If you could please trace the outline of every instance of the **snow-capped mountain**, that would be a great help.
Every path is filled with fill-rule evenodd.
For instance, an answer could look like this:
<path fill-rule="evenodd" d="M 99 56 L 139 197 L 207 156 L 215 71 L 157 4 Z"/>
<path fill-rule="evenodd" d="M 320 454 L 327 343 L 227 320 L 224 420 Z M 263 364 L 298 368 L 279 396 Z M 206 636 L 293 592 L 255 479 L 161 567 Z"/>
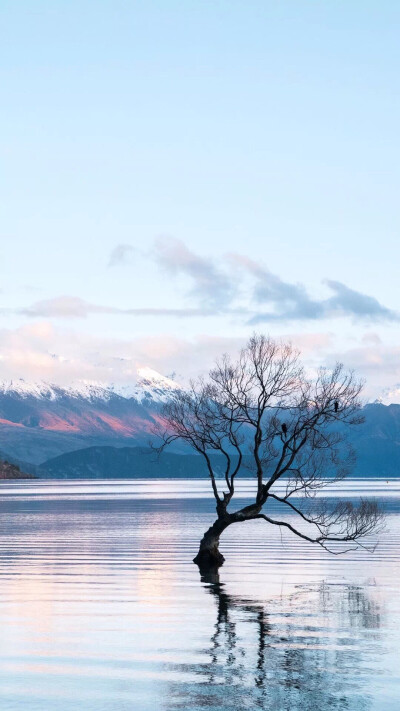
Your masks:
<path fill-rule="evenodd" d="M 34 398 L 40 400 L 47 400 L 54 401 L 66 397 L 83 398 L 89 400 L 102 399 L 107 400 L 110 394 L 108 388 L 102 384 L 88 381 L 78 381 L 66 387 L 48 383 L 43 381 L 35 382 L 29 382 L 21 378 L 8 381 L 4 381 L 0 382 L 0 395 L 5 395 L 9 397 L 16 397 L 23 399 Z"/>
<path fill-rule="evenodd" d="M 138 369 L 136 380 L 131 384 L 109 384 L 87 381 L 77 381 L 68 386 L 64 386 L 43 382 L 30 383 L 22 379 L 0 382 L 0 449 L 12 458 L 36 463 L 49 457 L 86 446 L 91 443 L 98 444 L 147 444 L 153 433 L 155 423 L 160 420 L 161 406 L 180 388 L 176 382 L 147 367 Z"/>
<path fill-rule="evenodd" d="M 147 448 L 155 436 L 155 426 L 162 421 L 162 406 L 180 387 L 176 382 L 148 368 L 141 368 L 132 384 L 109 384 L 81 381 L 73 383 L 67 387 L 43 382 L 31 383 L 21 380 L 0 383 L 0 459 L 20 464 L 23 471 L 35 473 L 38 465 L 68 453 L 74 453 L 72 460 L 74 477 L 85 476 L 93 470 L 100 476 L 103 469 L 95 466 L 98 459 L 115 477 L 123 459 L 128 469 L 132 465 L 131 448 Z M 378 475 L 387 477 L 397 476 L 400 469 L 400 405 L 375 403 L 364 406 L 365 423 L 354 430 L 351 440 L 358 457 L 357 472 L 361 476 Z M 87 449 L 96 453 L 97 461 L 87 460 Z M 68 467 L 70 458 L 61 458 L 60 465 Z M 115 451 L 121 447 L 126 449 L 126 458 Z M 58 472 L 64 474 L 62 467 Z"/>
<path fill-rule="evenodd" d="M 141 403 L 146 400 L 155 402 L 164 403 L 168 401 L 173 393 L 181 388 L 176 382 L 169 378 L 148 367 L 143 367 L 137 369 L 137 380 L 135 385 L 112 385 L 108 387 L 111 391 L 128 399 L 132 398 Z"/>
<path fill-rule="evenodd" d="M 138 368 L 136 382 L 127 384 L 118 384 L 84 380 L 75 381 L 68 386 L 64 386 L 48 383 L 44 381 L 34 382 L 29 382 L 21 378 L 8 381 L 0 381 L 0 395 L 6 395 L 24 399 L 31 398 L 54 401 L 64 398 L 82 398 L 89 401 L 102 400 L 106 402 L 116 395 L 125 399 L 134 399 L 138 402 L 149 401 L 163 403 L 167 401 L 180 387 L 176 382 L 169 378 L 148 367 Z"/>

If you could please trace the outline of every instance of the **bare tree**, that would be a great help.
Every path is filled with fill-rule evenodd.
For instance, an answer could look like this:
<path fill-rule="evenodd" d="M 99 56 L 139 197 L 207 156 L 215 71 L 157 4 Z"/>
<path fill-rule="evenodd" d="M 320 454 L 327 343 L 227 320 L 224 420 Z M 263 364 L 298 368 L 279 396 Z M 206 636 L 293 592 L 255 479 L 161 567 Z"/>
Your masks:
<path fill-rule="evenodd" d="M 346 428 L 362 422 L 359 397 L 362 384 L 339 363 L 332 371 L 321 369 L 315 379 L 308 378 L 299 360 L 299 353 L 289 344 L 280 344 L 262 335 L 254 335 L 234 363 L 226 354 L 210 372 L 208 381 L 200 379 L 186 391 L 178 391 L 162 412 L 167 423 L 165 430 L 158 430 L 163 440 L 159 450 L 177 440 L 182 440 L 204 458 L 216 503 L 217 519 L 205 533 L 194 561 L 203 568 L 221 566 L 224 560 L 219 550 L 220 535 L 231 524 L 257 519 L 285 528 L 303 539 L 336 553 L 344 551 L 335 544 L 344 543 L 352 547 L 362 545 L 360 540 L 380 527 L 382 516 L 375 501 L 361 500 L 357 507 L 348 501 L 340 501 L 333 506 L 316 494 L 326 486 L 344 479 L 351 469 L 355 457 L 346 440 Z M 235 511 L 230 510 L 238 474 L 247 468 L 252 471 L 256 484 L 253 502 Z M 298 525 L 271 515 L 268 509 L 270 503 L 277 504 L 297 517 Z M 222 481 L 217 479 L 213 454 L 220 454 L 224 462 L 224 477 Z"/>

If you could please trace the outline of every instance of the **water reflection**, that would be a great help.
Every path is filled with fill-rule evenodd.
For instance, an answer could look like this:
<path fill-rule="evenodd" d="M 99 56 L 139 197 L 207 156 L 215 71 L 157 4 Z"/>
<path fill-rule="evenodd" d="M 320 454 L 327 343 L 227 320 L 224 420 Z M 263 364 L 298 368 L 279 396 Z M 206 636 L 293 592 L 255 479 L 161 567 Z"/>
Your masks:
<path fill-rule="evenodd" d="M 69 482 L 28 482 L 26 486 L 8 484 L 0 499 L 0 711 L 71 711 L 176 711 L 265 709 L 277 711 L 324 711 L 340 709 L 355 711 L 398 711 L 400 697 L 398 659 L 400 644 L 400 486 L 390 500 L 393 504 L 388 529 L 374 555 L 362 550 L 353 555 L 331 557 L 307 544 L 249 523 L 240 533 L 228 530 L 222 546 L 227 560 L 220 573 L 199 579 L 198 568 L 191 563 L 200 536 L 213 516 L 213 499 L 195 497 L 193 482 L 166 482 L 160 499 L 153 482 L 137 491 L 137 483 L 74 483 L 74 495 Z"/>
<path fill-rule="evenodd" d="M 371 708 L 371 700 L 365 692 L 363 681 L 371 658 L 376 669 L 376 659 L 380 646 L 380 606 L 360 587 L 352 585 L 333 585 L 324 583 L 317 586 L 301 586 L 293 595 L 265 604 L 241 598 L 228 592 L 217 571 L 201 576 L 205 592 L 214 598 L 216 619 L 209 640 L 202 653 L 204 661 L 196 665 L 180 665 L 179 670 L 182 676 L 180 683 L 171 685 L 166 709 L 214 710 L 255 708 L 288 711 L 347 709 L 354 711 L 366 711 Z M 194 677 L 194 681 L 184 683 L 190 677 Z"/>

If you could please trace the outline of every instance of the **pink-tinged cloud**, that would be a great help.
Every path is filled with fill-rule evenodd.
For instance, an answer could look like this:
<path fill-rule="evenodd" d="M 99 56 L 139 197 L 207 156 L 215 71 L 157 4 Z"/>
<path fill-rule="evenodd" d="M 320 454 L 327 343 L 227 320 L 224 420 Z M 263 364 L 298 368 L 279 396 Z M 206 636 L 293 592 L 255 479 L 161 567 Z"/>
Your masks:
<path fill-rule="evenodd" d="M 131 384 L 136 381 L 138 367 L 148 366 L 163 374 L 176 373 L 176 379 L 184 384 L 199 374 L 206 374 L 217 358 L 226 352 L 235 356 L 249 337 L 199 336 L 192 339 L 170 335 L 122 339 L 101 338 L 72 330 L 61 330 L 46 322 L 37 322 L 15 329 L 0 329 L 0 379 L 8 380 L 22 377 L 29 381 L 42 380 L 62 385 L 68 385 L 77 380 L 99 381 L 104 383 Z M 400 348 L 388 347 L 382 344 L 366 343 L 362 339 L 357 347 L 338 352 L 333 334 L 327 333 L 308 333 L 298 332 L 284 336 L 284 340 L 290 340 L 302 353 L 305 361 L 311 368 L 320 365 L 330 365 L 336 360 L 342 360 L 347 367 L 354 367 L 359 374 L 367 379 L 366 398 L 379 397 L 384 389 L 393 387 L 400 382 Z"/>
<path fill-rule="evenodd" d="M 13 313 L 31 318 L 74 319 L 82 319 L 94 314 L 121 315 L 143 317 L 163 317 L 192 318 L 209 316 L 214 314 L 214 310 L 207 308 L 120 308 L 94 304 L 77 297 L 69 296 L 61 296 L 37 302 L 30 306 Z"/>

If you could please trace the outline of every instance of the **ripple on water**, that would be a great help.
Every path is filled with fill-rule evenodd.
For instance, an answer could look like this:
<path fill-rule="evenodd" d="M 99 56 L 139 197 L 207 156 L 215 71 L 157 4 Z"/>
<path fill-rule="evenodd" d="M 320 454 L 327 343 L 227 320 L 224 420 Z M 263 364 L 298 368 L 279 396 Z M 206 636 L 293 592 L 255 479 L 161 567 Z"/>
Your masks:
<path fill-rule="evenodd" d="M 2 711 L 61 711 L 81 708 L 87 711 L 161 710 L 292 709 L 397 711 L 400 705 L 398 655 L 400 647 L 399 585 L 400 488 L 396 481 L 386 485 L 371 480 L 347 482 L 346 495 L 374 494 L 385 499 L 389 523 L 374 554 L 363 551 L 335 557 L 258 521 L 227 530 L 221 544 L 227 560 L 219 575 L 202 580 L 191 561 L 201 534 L 213 519 L 213 505 L 206 482 L 181 481 L 145 482 L 28 482 L 3 485 L 0 498 L 0 624 L 0 695 Z M 243 502 L 251 491 L 246 481 L 240 491 Z"/>

